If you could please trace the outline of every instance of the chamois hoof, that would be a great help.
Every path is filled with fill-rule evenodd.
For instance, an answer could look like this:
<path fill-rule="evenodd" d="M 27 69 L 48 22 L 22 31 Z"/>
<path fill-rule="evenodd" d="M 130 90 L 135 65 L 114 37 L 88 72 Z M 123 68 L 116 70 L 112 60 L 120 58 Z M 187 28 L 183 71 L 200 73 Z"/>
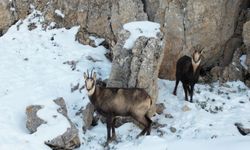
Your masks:
<path fill-rule="evenodd" d="M 113 141 L 117 142 L 116 137 L 116 135 L 111 137 L 111 143 Z"/>
<path fill-rule="evenodd" d="M 176 96 L 177 95 L 176 92 L 171 93 Z"/>

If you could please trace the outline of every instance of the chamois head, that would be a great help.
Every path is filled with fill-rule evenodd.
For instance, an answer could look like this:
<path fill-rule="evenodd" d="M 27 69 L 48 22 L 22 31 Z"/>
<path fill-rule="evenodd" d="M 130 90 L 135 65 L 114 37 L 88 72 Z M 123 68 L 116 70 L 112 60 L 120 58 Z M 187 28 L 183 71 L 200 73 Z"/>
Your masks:
<path fill-rule="evenodd" d="M 200 64 L 203 51 L 204 48 L 199 45 L 195 46 L 193 48 L 194 51 L 192 57 L 192 62 L 193 70 L 195 73 L 197 68 Z"/>
<path fill-rule="evenodd" d="M 87 92 L 89 96 L 93 95 L 93 94 L 95 90 L 96 77 L 96 73 L 95 71 L 93 75 L 92 76 L 93 70 L 92 68 L 90 76 L 88 71 L 87 69 L 87 73 L 84 72 L 85 85 Z"/>
<path fill-rule="evenodd" d="M 198 45 L 194 47 L 193 48 L 194 51 L 192 57 L 192 62 L 196 64 L 200 64 L 201 58 L 203 51 L 204 48 L 199 45 Z"/>

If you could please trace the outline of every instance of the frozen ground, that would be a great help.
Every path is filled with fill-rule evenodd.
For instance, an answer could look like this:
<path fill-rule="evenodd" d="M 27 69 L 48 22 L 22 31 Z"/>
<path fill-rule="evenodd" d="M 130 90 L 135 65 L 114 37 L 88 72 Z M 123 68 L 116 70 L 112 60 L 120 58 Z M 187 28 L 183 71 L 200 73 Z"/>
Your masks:
<path fill-rule="evenodd" d="M 0 67 L 1 72 L 0 75 L 0 111 L 1 115 L 0 120 L 0 150 L 7 150 L 13 149 L 24 150 L 42 150 L 51 149 L 43 144 L 45 140 L 48 140 L 64 132 L 69 125 L 64 117 L 56 112 L 57 106 L 51 101 L 58 97 L 63 97 L 66 101 L 69 115 L 73 122 L 78 125 L 79 133 L 82 145 L 78 150 L 93 149 L 104 149 L 103 145 L 106 140 L 106 126 L 100 122 L 90 130 L 83 134 L 82 127 L 83 123 L 80 115 L 75 115 L 77 111 L 89 102 L 84 89 L 81 94 L 79 91 L 71 92 L 71 87 L 79 83 L 83 86 L 83 72 L 90 68 L 95 67 L 99 77 L 103 79 L 108 78 L 111 67 L 110 63 L 104 56 L 106 49 L 100 46 L 96 48 L 82 45 L 75 41 L 75 37 L 78 27 L 74 27 L 68 30 L 64 29 L 53 29 L 53 25 L 46 27 L 42 27 L 43 17 L 37 12 L 32 14 L 24 21 L 20 21 L 13 25 L 5 35 L 0 38 L 0 58 L 1 62 Z M 250 128 L 250 91 L 242 82 L 229 82 L 222 86 L 217 83 L 209 85 L 198 84 L 195 88 L 194 103 L 189 103 L 184 101 L 184 95 L 180 84 L 178 90 L 178 96 L 171 95 L 174 85 L 174 81 L 159 80 L 159 96 L 158 103 L 163 103 L 166 107 L 163 114 L 155 116 L 153 120 L 160 127 L 152 129 L 152 135 L 138 138 L 135 138 L 140 131 L 133 123 L 127 123 L 116 129 L 118 138 L 118 143 L 111 143 L 108 148 L 112 149 L 133 150 L 141 149 L 174 150 L 192 149 L 193 150 L 248 150 L 250 146 L 250 136 L 242 136 L 237 130 L 233 123 L 240 122 L 245 126 Z M 25 110 L 27 106 L 34 104 L 40 104 L 45 107 L 37 114 L 48 123 L 39 127 L 37 132 L 30 135 L 25 126 L 26 119 Z M 28 26 L 36 28 L 29 32 Z M 51 117 L 56 114 L 57 118 Z M 188 111 L 183 111 L 185 107 Z M 73 63 L 77 65 L 69 65 Z"/>

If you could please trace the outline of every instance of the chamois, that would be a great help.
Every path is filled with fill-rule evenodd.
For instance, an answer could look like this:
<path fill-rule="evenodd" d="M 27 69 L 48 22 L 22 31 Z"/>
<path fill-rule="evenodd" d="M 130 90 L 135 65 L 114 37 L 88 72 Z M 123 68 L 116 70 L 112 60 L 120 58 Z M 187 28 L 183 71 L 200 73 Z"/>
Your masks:
<path fill-rule="evenodd" d="M 173 93 L 175 95 L 176 95 L 176 91 L 180 80 L 182 82 L 184 91 L 185 93 L 185 100 L 188 101 L 188 92 L 190 96 L 190 102 L 192 102 L 193 96 L 193 92 L 195 83 L 197 83 L 200 74 L 201 66 L 200 67 L 202 52 L 203 48 L 199 45 L 198 45 L 194 47 L 193 46 L 194 51 L 191 59 L 190 57 L 185 55 L 178 59 L 176 67 L 176 80 L 175 87 Z"/>
<path fill-rule="evenodd" d="M 150 134 L 152 122 L 148 115 L 148 112 L 152 104 L 152 100 L 151 98 L 144 89 L 136 88 L 121 88 L 101 87 L 96 84 L 96 73 L 95 71 L 92 77 L 92 70 L 90 77 L 87 69 L 87 74 L 84 72 L 85 85 L 89 99 L 94 106 L 98 113 L 102 115 L 106 118 L 107 128 L 107 144 L 112 141 L 116 139 L 115 126 L 114 128 L 116 117 L 121 116 L 130 116 L 144 126 L 144 128 L 137 137 L 137 138 L 142 135 L 145 135 L 145 133 Z M 111 128 L 112 130 L 112 138 L 111 135 Z"/>

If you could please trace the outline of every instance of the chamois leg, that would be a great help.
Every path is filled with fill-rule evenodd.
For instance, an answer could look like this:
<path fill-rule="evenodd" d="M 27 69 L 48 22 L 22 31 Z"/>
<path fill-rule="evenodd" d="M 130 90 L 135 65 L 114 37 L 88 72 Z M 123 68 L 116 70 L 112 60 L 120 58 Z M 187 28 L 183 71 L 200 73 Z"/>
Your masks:
<path fill-rule="evenodd" d="M 177 93 L 176 93 L 179 82 L 179 79 L 176 79 L 175 87 L 173 93 L 173 95 L 177 95 Z"/>
<path fill-rule="evenodd" d="M 147 131 L 147 135 L 150 135 L 152 123 L 152 121 L 146 114 L 145 117 L 147 120 L 149 125 Z"/>
<path fill-rule="evenodd" d="M 149 126 L 150 126 L 148 121 L 145 116 L 141 117 L 137 117 L 136 120 L 141 124 L 145 127 L 144 128 L 140 133 L 141 134 L 138 134 L 136 138 L 138 138 L 143 135 L 145 135 L 145 134 L 148 130 Z"/>
<path fill-rule="evenodd" d="M 184 83 L 183 82 L 183 87 L 185 95 L 185 100 L 188 101 L 188 96 L 187 95 L 188 89 L 188 85 Z"/>
<path fill-rule="evenodd" d="M 190 101 L 192 104 L 193 97 L 194 85 L 194 84 L 191 85 L 190 96 Z"/>
<path fill-rule="evenodd" d="M 115 126 L 116 118 L 114 117 L 112 121 L 112 138 L 111 136 L 112 141 L 115 140 L 116 140 Z"/>
<path fill-rule="evenodd" d="M 111 131 L 112 121 L 112 117 L 108 117 L 106 118 L 107 128 L 107 144 L 111 142 L 111 133 L 110 135 Z"/>

